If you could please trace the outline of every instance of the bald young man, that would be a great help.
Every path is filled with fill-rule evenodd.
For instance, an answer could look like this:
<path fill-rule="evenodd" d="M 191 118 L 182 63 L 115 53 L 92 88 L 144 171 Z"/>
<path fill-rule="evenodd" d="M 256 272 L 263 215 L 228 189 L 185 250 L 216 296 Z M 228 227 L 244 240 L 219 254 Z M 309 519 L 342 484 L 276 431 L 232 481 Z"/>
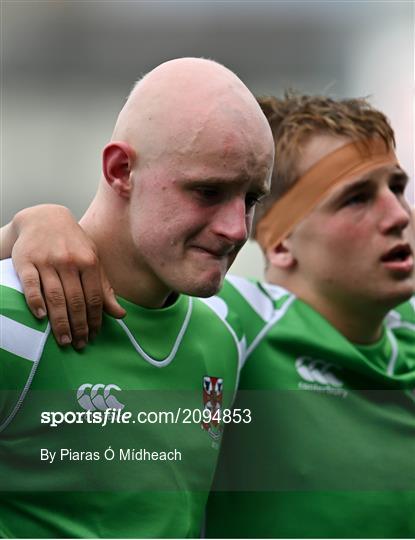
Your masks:
<path fill-rule="evenodd" d="M 241 353 L 240 337 L 213 309 L 187 295 L 210 296 L 220 288 L 225 273 L 248 236 L 255 202 L 268 191 L 273 159 L 273 141 L 269 126 L 253 95 L 231 71 L 212 61 L 188 58 L 170 61 L 157 67 L 136 85 L 118 117 L 111 140 L 103 151 L 103 174 L 95 197 L 80 223 L 96 245 L 126 316 L 122 321 L 104 317 L 102 332 L 84 353 L 82 339 L 75 348 L 62 348 L 55 344 L 48 321 L 36 319 L 25 306 L 22 287 L 9 259 L 1 263 L 2 320 L 0 371 L 0 481 L 1 491 L 0 537 L 198 537 L 204 508 L 218 456 L 222 427 L 215 418 L 193 414 L 206 407 L 229 410 L 234 396 Z M 48 307 L 52 306 L 61 286 L 59 273 L 47 267 L 44 284 L 50 294 Z M 60 344 L 68 344 L 71 336 L 57 332 Z M 80 278 L 84 287 L 92 277 L 88 273 Z M 169 420 L 158 420 L 158 413 L 169 413 Z M 75 273 L 69 269 L 65 274 L 71 283 Z M 120 416 L 111 423 L 110 409 Z"/>

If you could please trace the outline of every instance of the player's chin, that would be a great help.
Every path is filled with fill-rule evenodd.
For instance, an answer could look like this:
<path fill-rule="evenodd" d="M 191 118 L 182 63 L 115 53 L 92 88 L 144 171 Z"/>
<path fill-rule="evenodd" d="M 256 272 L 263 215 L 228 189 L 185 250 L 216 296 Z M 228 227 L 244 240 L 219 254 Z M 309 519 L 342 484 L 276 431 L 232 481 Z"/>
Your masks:
<path fill-rule="evenodd" d="M 415 281 L 413 278 L 412 280 L 408 279 L 403 282 L 398 283 L 393 287 L 392 287 L 381 296 L 383 301 L 388 304 L 389 309 L 392 309 L 402 303 L 410 299 L 415 293 Z"/>
<path fill-rule="evenodd" d="M 205 270 L 200 273 L 195 281 L 191 284 L 189 284 L 187 294 L 194 296 L 203 297 L 209 297 L 214 295 L 221 289 L 226 272 L 226 270 L 220 269 L 214 270 Z"/>
<path fill-rule="evenodd" d="M 414 278 L 409 284 L 408 282 L 407 286 L 402 286 L 401 290 L 398 291 L 396 295 L 398 301 L 403 302 L 411 298 L 415 293 L 415 281 Z"/>

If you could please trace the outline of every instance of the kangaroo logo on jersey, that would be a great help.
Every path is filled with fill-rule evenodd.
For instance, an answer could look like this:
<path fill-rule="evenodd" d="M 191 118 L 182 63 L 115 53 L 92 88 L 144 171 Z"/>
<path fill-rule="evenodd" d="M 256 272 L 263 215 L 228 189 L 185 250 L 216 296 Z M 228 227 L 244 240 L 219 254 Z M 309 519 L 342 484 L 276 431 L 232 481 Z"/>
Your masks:
<path fill-rule="evenodd" d="M 222 405 L 223 389 L 223 378 L 205 376 L 203 379 L 203 398 L 204 410 L 209 411 L 211 420 L 207 422 L 202 421 L 201 428 L 208 432 L 212 439 L 217 440 L 220 438 L 223 428 L 220 422 L 220 417 Z"/>
<path fill-rule="evenodd" d="M 347 392 L 343 388 L 343 381 L 340 380 L 334 370 L 340 370 L 341 368 L 323 360 L 311 358 L 311 357 L 304 356 L 296 359 L 295 366 L 297 372 L 303 380 L 298 385 L 300 389 L 320 392 L 324 392 L 345 397 L 347 396 Z"/>
<path fill-rule="evenodd" d="M 77 400 L 80 406 L 85 410 L 89 410 L 93 411 L 97 410 L 104 411 L 109 408 L 122 410 L 125 405 L 118 401 L 116 397 L 110 393 L 113 391 L 122 391 L 116 384 L 94 384 L 85 383 L 80 386 L 77 391 Z"/>

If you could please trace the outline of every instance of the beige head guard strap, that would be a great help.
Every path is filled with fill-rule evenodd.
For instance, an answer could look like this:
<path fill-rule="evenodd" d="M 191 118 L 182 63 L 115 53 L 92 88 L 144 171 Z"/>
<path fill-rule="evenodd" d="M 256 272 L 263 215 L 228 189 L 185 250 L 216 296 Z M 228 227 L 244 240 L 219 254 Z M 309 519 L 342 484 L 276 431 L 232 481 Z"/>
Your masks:
<path fill-rule="evenodd" d="M 275 246 L 289 234 L 293 229 L 325 196 L 332 188 L 342 182 L 353 181 L 358 177 L 380 167 L 391 164 L 399 164 L 392 148 L 388 148 L 383 139 L 373 138 L 348 144 L 327 155 L 310 168 L 268 211 L 259 222 L 256 229 L 256 239 L 264 251 Z"/>

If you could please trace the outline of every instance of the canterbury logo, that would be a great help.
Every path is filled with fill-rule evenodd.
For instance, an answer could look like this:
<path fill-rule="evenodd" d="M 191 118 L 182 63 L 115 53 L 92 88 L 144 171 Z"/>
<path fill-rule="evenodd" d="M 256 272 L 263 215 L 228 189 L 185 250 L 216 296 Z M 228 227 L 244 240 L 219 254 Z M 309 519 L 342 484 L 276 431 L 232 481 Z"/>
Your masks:
<path fill-rule="evenodd" d="M 339 387 L 343 386 L 343 382 L 337 378 L 337 377 L 334 373 L 335 365 L 319 360 L 304 356 L 297 359 L 295 363 L 296 370 L 303 380 L 312 383 L 317 383 L 323 385 L 329 385 L 335 387 Z"/>
<path fill-rule="evenodd" d="M 77 399 L 80 406 L 85 410 L 89 410 L 93 411 L 98 410 L 104 411 L 109 408 L 116 409 L 123 409 L 125 405 L 119 402 L 115 396 L 110 394 L 114 390 L 120 392 L 121 390 L 116 384 L 96 384 L 94 385 L 87 383 L 81 385 L 77 391 Z"/>

